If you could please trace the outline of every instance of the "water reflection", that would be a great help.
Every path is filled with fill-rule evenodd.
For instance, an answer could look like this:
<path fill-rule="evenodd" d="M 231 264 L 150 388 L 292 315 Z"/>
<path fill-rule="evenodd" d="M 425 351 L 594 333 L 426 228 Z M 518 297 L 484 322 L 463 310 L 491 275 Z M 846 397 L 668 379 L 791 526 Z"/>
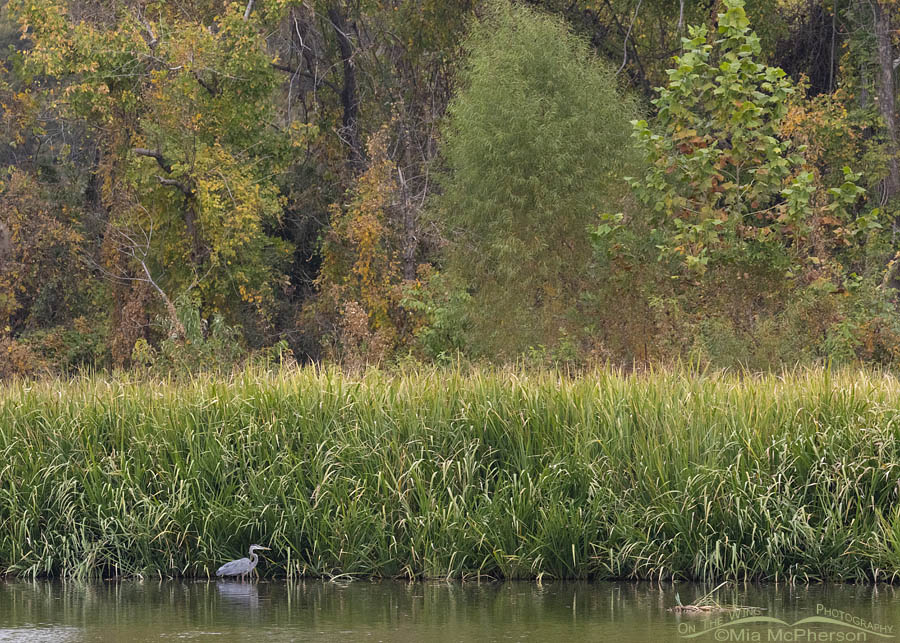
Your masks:
<path fill-rule="evenodd" d="M 226 581 L 216 583 L 216 589 L 221 600 L 227 602 L 237 605 L 246 606 L 258 607 L 259 595 L 259 588 L 257 583 Z"/>
<path fill-rule="evenodd" d="M 135 641 L 169 639 L 300 641 L 538 641 L 558 639 L 568 642 L 610 640 L 630 642 L 687 640 L 682 635 L 707 628 L 713 617 L 681 615 L 670 612 L 676 589 L 686 604 L 712 589 L 701 585 L 630 583 L 424 583 L 376 582 L 329 583 L 318 582 L 160 581 L 91 583 L 0 581 L 0 641 Z M 788 587 L 742 585 L 717 591 L 717 601 L 765 608 L 765 614 L 790 622 L 816 615 L 817 605 L 848 612 L 862 619 L 893 628 L 894 639 L 900 642 L 900 596 L 892 586 L 834 586 Z M 748 628 L 748 641 L 756 631 L 769 641 L 764 627 Z M 691 640 L 717 641 L 710 633 Z M 868 640 L 891 640 L 872 636 Z"/>

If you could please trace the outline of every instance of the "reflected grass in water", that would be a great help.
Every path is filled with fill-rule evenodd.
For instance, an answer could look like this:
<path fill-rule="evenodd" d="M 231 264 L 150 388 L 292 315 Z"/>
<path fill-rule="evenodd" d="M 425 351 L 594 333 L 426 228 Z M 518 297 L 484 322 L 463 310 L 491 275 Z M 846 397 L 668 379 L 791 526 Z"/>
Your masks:
<path fill-rule="evenodd" d="M 711 627 L 715 617 L 705 615 L 685 616 L 668 612 L 677 590 L 686 601 L 698 601 L 711 586 L 683 584 L 553 582 L 540 584 L 526 583 L 365 582 L 331 583 L 314 581 L 249 583 L 190 581 L 97 583 L 47 582 L 0 582 L 0 640 L 132 641 L 182 639 L 305 641 L 379 640 L 400 642 L 427 641 L 586 641 L 613 640 L 634 643 L 683 641 L 683 633 Z M 900 629 L 900 592 L 889 586 L 822 585 L 809 587 L 739 585 L 716 590 L 712 599 L 721 604 L 754 604 L 765 608 L 767 614 L 791 623 L 815 614 L 819 604 L 843 610 L 868 621 Z M 755 625 L 750 631 L 766 633 L 765 626 Z M 818 627 L 822 631 L 835 631 L 835 627 Z"/>

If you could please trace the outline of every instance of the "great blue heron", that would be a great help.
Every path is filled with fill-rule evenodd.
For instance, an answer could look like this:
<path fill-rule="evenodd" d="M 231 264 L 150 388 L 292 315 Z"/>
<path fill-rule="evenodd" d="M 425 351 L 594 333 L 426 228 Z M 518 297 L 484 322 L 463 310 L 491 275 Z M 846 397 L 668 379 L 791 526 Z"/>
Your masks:
<path fill-rule="evenodd" d="M 221 566 L 216 572 L 217 577 L 228 576 L 239 576 L 243 577 L 248 575 L 256 568 L 258 561 L 258 556 L 255 552 L 258 550 L 269 550 L 270 548 L 254 544 L 249 546 L 249 558 L 243 558 L 231 561 Z"/>

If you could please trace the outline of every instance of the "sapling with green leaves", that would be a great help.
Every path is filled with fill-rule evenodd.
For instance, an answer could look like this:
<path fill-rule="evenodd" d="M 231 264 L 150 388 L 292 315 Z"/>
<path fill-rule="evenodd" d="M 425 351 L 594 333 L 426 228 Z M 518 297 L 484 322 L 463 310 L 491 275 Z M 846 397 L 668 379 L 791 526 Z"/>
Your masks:
<path fill-rule="evenodd" d="M 788 98 L 798 90 L 782 69 L 763 63 L 759 36 L 752 30 L 742 0 L 725 0 L 715 36 L 703 25 L 689 28 L 689 36 L 683 39 L 684 53 L 675 58 L 676 66 L 668 71 L 669 85 L 659 88 L 659 97 L 653 101 L 659 111 L 655 122 L 633 121 L 634 136 L 647 161 L 645 174 L 629 179 L 637 197 L 651 209 L 651 219 L 662 239 L 659 247 L 664 256 L 679 256 L 688 267 L 703 272 L 712 261 L 773 266 L 791 273 L 791 267 L 812 251 L 814 230 L 824 210 L 840 220 L 850 237 L 875 227 L 876 210 L 856 220 L 857 205 L 866 192 L 856 184 L 859 176 L 846 169 L 844 186 L 826 192 L 830 202 L 823 209 L 818 194 L 822 191 L 804 157 L 805 146 L 794 144 L 781 127 L 789 109 Z"/>

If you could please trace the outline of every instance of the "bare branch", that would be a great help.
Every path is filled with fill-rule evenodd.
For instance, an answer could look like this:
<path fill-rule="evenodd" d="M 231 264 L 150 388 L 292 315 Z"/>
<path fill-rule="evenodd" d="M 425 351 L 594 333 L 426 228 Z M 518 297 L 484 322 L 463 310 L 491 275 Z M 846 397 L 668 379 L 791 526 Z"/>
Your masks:
<path fill-rule="evenodd" d="M 148 33 L 149 37 L 148 45 L 151 49 L 155 49 L 158 41 L 157 37 L 152 28 L 150 24 L 142 14 L 138 13 L 136 17 Z"/>
<path fill-rule="evenodd" d="M 292 75 L 299 75 L 313 80 L 316 87 L 324 85 L 332 89 L 335 93 L 340 94 L 342 90 L 333 83 L 324 78 L 318 77 L 310 73 L 279 63 L 271 63 L 271 65 L 274 69 L 288 73 Z"/>
<path fill-rule="evenodd" d="M 254 0 L 249 0 L 247 6 L 243 15 L 243 20 L 247 22 L 252 11 L 254 4 Z"/>
<path fill-rule="evenodd" d="M 121 282 L 143 282 L 148 284 L 157 292 L 165 307 L 174 331 L 175 337 L 186 337 L 186 330 L 177 315 L 177 310 L 173 302 L 153 277 L 146 260 L 149 254 L 153 231 L 151 226 L 149 233 L 139 228 L 143 240 L 139 241 L 134 238 L 138 235 L 123 227 L 115 226 L 109 226 L 107 230 L 109 237 L 115 244 L 118 251 L 133 260 L 140 268 L 144 276 L 133 276 L 124 272 L 117 274 L 111 272 L 93 260 L 89 260 L 89 264 L 107 278 Z"/>
<path fill-rule="evenodd" d="M 212 96 L 218 96 L 218 87 L 203 80 L 199 73 L 195 71 L 193 74 L 198 83 Z"/>
<path fill-rule="evenodd" d="M 163 300 L 170 318 L 170 320 L 173 325 L 176 336 L 182 337 L 186 337 L 186 331 L 177 314 L 177 309 L 172 301 L 152 277 L 144 259 L 134 256 L 143 270 L 147 281 L 158 293 Z"/>
<path fill-rule="evenodd" d="M 169 179 L 159 176 L 156 177 L 161 185 L 175 187 L 181 191 L 185 196 L 190 197 L 192 196 L 192 190 L 188 186 L 181 182 L 173 179 Z"/>
<path fill-rule="evenodd" d="M 623 52 L 623 60 L 621 65 L 615 74 L 618 75 L 625 68 L 628 57 L 628 41 L 642 3 L 642 0 L 638 0 L 631 22 L 624 37 Z"/>
<path fill-rule="evenodd" d="M 140 156 L 154 158 L 162 169 L 168 173 L 172 173 L 172 166 L 170 162 L 165 159 L 159 151 L 156 151 L 145 148 L 135 148 L 131 151 Z"/>
<path fill-rule="evenodd" d="M 278 63 L 271 63 L 271 65 L 274 69 L 286 72 L 292 74 L 292 75 L 301 73 L 300 70 L 295 69 L 287 65 L 282 64 Z"/>

